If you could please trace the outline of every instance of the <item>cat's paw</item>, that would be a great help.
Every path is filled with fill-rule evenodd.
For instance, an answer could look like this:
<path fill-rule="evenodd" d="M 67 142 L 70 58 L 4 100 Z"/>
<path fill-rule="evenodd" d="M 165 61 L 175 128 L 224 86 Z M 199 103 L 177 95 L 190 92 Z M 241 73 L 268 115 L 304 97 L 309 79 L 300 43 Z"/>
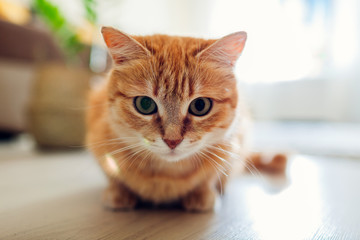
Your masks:
<path fill-rule="evenodd" d="M 210 211 L 214 210 L 215 203 L 217 194 L 213 190 L 209 189 L 205 188 L 207 189 L 198 189 L 190 193 L 186 196 L 183 198 L 182 203 L 184 208 L 188 211 L 199 212 L 203 212 Z"/>
<path fill-rule="evenodd" d="M 104 191 L 103 196 L 103 203 L 106 208 L 116 211 L 117 210 L 130 210 L 134 208 L 137 202 L 137 197 L 131 192 L 125 188 L 121 187 L 109 187 Z"/>

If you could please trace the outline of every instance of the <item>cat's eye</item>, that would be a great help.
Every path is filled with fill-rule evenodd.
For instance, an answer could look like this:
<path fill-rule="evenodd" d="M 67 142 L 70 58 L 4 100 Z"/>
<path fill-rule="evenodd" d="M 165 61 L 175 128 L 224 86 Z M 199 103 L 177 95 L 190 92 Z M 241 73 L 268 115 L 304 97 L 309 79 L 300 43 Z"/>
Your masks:
<path fill-rule="evenodd" d="M 189 109 L 189 113 L 190 113 L 196 116 L 203 116 L 209 113 L 212 107 L 212 100 L 208 98 L 200 97 L 195 99 L 190 103 Z"/>
<path fill-rule="evenodd" d="M 143 96 L 139 96 L 134 98 L 134 105 L 137 111 L 142 114 L 147 115 L 153 114 L 153 113 L 157 112 L 157 106 L 153 99 L 149 98 L 151 97 Z"/>

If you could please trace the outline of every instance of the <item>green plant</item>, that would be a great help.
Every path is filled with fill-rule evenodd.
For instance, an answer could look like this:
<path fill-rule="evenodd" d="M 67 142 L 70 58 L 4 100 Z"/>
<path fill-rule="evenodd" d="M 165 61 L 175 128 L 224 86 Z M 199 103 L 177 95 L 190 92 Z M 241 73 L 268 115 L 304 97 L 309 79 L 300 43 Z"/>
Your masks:
<path fill-rule="evenodd" d="M 97 15 L 95 10 L 96 6 L 96 1 L 94 0 L 83 0 L 83 4 L 85 9 L 86 18 L 90 23 L 95 24 L 96 24 L 97 19 Z"/>
<path fill-rule="evenodd" d="M 78 54 L 83 50 L 84 46 L 81 42 L 76 34 L 74 29 L 61 12 L 57 6 L 52 3 L 48 0 L 33 0 L 32 7 L 34 11 L 48 26 L 54 33 L 59 40 L 60 44 L 64 51 L 69 61 L 74 61 Z M 90 23 L 95 24 L 97 17 L 95 10 L 95 0 L 83 0 L 83 4 L 85 9 L 86 18 Z"/>

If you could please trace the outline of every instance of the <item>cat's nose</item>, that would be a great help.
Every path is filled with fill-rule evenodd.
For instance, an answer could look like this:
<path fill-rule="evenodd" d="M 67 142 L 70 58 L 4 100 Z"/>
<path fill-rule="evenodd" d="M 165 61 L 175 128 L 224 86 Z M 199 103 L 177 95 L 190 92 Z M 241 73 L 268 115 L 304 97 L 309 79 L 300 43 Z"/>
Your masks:
<path fill-rule="evenodd" d="M 173 139 L 169 140 L 171 139 L 163 139 L 164 142 L 168 145 L 170 149 L 175 149 L 183 140 L 183 138 L 179 139 L 171 140 Z"/>

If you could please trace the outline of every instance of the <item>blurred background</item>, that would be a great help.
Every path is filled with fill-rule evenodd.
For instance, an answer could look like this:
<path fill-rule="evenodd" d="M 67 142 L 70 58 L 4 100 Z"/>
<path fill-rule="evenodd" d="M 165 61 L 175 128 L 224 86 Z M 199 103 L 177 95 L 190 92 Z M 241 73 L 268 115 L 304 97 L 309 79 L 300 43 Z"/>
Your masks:
<path fill-rule="evenodd" d="M 247 31 L 249 40 L 235 70 L 255 120 L 254 131 L 254 149 L 279 149 L 311 154 L 360 158 L 360 2 L 356 0 L 256 0 L 250 1 L 228 0 L 178 0 L 174 1 L 158 0 L 149 1 L 139 0 L 0 0 L 0 136 L 4 144 L 13 143 L 49 148 L 66 148 L 83 145 L 84 129 L 84 113 L 86 109 L 86 94 L 93 84 L 102 79 L 112 65 L 100 34 L 100 26 L 112 26 L 130 34 L 141 35 L 158 33 L 209 38 L 218 38 L 236 31 Z"/>
<path fill-rule="evenodd" d="M 247 238 L 256 239 L 360 239 L 360 194 L 358 190 L 360 170 L 360 0 L 109 0 L 0 0 L 0 214 L 0 239 L 79 239 L 132 237 L 137 240 L 145 235 L 153 238 L 166 239 L 164 232 L 178 236 L 183 231 L 183 237 L 211 239 Z M 100 208 L 100 195 L 106 184 L 106 179 L 90 153 L 84 149 L 86 98 L 88 91 L 105 78 L 112 63 L 109 57 L 100 33 L 101 26 L 112 26 L 130 34 L 141 35 L 158 33 L 209 38 L 218 38 L 236 31 L 245 31 L 249 34 L 246 46 L 235 68 L 242 94 L 248 103 L 254 119 L 252 142 L 254 150 L 298 153 L 289 158 L 285 174 L 268 176 L 250 168 L 251 175 L 243 175 L 231 182 L 222 211 L 207 215 L 168 213 L 163 211 L 111 213 Z M 193 234 L 200 230 L 200 235 Z"/>

